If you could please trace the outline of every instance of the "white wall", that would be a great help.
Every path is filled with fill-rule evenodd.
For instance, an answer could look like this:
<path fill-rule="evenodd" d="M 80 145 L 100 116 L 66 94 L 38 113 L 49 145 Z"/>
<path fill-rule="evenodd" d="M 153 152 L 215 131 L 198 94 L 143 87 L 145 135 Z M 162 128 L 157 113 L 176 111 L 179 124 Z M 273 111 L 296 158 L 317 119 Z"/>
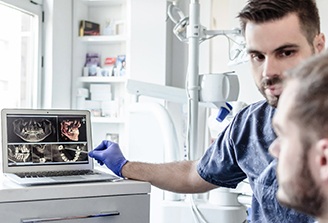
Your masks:
<path fill-rule="evenodd" d="M 45 41 L 44 45 L 45 49 L 44 69 L 43 72 L 44 80 L 43 84 L 45 85 L 44 91 L 42 97 L 42 107 L 47 108 L 71 108 L 71 77 L 72 41 L 72 0 L 44 0 L 45 21 L 44 26 L 45 30 Z"/>
<path fill-rule="evenodd" d="M 328 6 L 328 1 L 326 0 L 316 0 L 319 10 L 320 17 L 321 21 L 321 30 L 326 36 L 326 40 L 328 40 L 328 12 L 327 14 Z M 326 49 L 328 46 L 328 44 L 326 44 Z"/>
<path fill-rule="evenodd" d="M 129 67 L 131 72 L 130 77 L 134 79 L 144 80 L 151 83 L 165 84 L 166 68 L 166 60 L 165 62 L 166 50 L 166 2 L 161 0 L 153 1 L 152 5 L 149 4 L 147 0 L 131 0 L 131 7 L 128 12 L 129 20 L 129 38 L 130 40 L 128 49 L 131 50 L 129 54 L 131 59 L 129 63 Z M 146 6 L 150 7 L 147 10 Z"/>

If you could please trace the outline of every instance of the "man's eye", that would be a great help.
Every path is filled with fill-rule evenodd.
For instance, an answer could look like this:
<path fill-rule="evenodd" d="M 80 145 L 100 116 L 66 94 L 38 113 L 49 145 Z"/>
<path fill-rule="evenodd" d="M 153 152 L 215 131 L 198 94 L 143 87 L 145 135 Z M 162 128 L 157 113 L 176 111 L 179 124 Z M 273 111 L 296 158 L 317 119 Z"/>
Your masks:
<path fill-rule="evenodd" d="M 250 55 L 252 60 L 261 61 L 263 61 L 265 58 L 266 57 L 262 54 L 252 54 Z"/>
<path fill-rule="evenodd" d="M 282 57 L 289 57 L 295 54 L 295 51 L 291 50 L 287 50 L 289 51 L 284 51 L 279 53 L 279 56 Z"/>

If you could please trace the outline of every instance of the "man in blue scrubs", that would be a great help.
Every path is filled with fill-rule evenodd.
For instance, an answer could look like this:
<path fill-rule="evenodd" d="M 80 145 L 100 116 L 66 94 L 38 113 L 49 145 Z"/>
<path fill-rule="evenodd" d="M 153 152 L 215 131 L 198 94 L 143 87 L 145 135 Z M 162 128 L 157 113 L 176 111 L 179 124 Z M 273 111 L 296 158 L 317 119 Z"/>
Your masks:
<path fill-rule="evenodd" d="M 200 160 L 157 164 L 127 161 L 121 152 L 118 145 L 108 141 L 104 141 L 94 150 L 89 155 L 97 160 L 100 164 L 104 164 L 116 174 L 127 178 L 148 181 L 153 185 L 166 190 L 183 193 L 198 193 L 205 192 L 218 187 L 224 187 L 235 188 L 243 179 L 248 178 L 253 191 L 252 206 L 252 222 L 257 223 L 270 222 L 274 223 L 287 222 L 315 222 L 311 217 L 281 206 L 276 199 L 277 183 L 275 171 L 276 162 L 268 150 L 270 145 L 276 138 L 271 123 L 282 89 L 282 75 L 284 71 L 294 67 L 302 61 L 323 50 L 325 46 L 325 37 L 320 31 L 320 21 L 317 8 L 314 0 L 250 0 L 238 16 L 241 22 L 241 27 L 245 37 L 247 50 L 250 60 L 253 77 L 258 88 L 266 100 L 255 103 L 245 108 L 236 116 L 228 127 L 218 136 L 217 140 L 213 143 Z"/>
<path fill-rule="evenodd" d="M 328 52 L 324 53 L 312 58 L 305 63 L 288 73 L 286 75 L 284 90 L 279 101 L 277 111 L 274 116 L 273 120 L 273 124 L 277 137 L 270 148 L 271 153 L 278 158 L 277 175 L 279 186 L 277 195 L 280 202 L 285 205 L 317 217 L 319 223 L 328 222 L 328 118 Z"/>

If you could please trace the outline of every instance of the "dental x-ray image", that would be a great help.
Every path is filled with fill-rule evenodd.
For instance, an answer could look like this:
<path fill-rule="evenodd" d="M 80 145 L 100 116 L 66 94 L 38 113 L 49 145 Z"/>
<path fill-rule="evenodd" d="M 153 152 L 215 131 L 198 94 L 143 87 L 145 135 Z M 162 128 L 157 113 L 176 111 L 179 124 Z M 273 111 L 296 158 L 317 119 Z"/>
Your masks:
<path fill-rule="evenodd" d="M 8 131 L 14 133 L 8 135 L 8 141 L 17 143 L 22 142 L 27 142 L 31 143 L 40 142 L 50 142 L 56 140 L 56 135 L 55 126 L 56 120 L 52 117 L 43 118 L 31 117 L 23 117 L 21 118 L 13 117 L 8 118 L 8 123 L 12 123 L 12 125 L 8 125 Z"/>
<path fill-rule="evenodd" d="M 8 148 L 8 157 L 9 163 L 23 163 L 32 162 L 32 158 L 31 149 L 26 145 L 9 145 Z"/>
<path fill-rule="evenodd" d="M 86 161 L 88 160 L 86 144 L 62 144 L 58 145 L 36 144 L 32 144 L 28 145 L 23 144 L 19 145 L 8 145 L 8 158 L 9 162 L 13 165 L 25 164 L 30 163 L 36 163 L 43 164 L 48 163 L 75 162 Z"/>
<path fill-rule="evenodd" d="M 53 160 L 51 148 L 51 145 L 43 144 L 33 144 L 35 145 L 30 145 L 32 149 L 32 162 L 35 163 L 41 163 L 52 162 Z"/>
<path fill-rule="evenodd" d="M 87 149 L 86 145 L 80 144 L 61 144 L 63 145 L 53 146 L 53 161 L 56 162 L 72 162 L 87 161 L 88 158 L 87 153 Z"/>
<path fill-rule="evenodd" d="M 28 145 L 23 144 L 19 145 L 8 145 L 8 159 L 10 164 L 15 165 L 30 163 L 37 164 L 37 163 L 42 164 L 55 164 L 62 163 L 86 161 L 88 160 L 87 153 L 87 149 L 86 144 L 62 144 L 58 145 L 40 144 L 30 144 Z"/>

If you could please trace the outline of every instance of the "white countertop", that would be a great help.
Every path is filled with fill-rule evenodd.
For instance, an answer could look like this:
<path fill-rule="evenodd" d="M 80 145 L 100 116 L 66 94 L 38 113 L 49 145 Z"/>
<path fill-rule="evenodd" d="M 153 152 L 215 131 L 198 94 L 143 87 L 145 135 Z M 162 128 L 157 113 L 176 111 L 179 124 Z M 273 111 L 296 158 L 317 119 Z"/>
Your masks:
<path fill-rule="evenodd" d="M 114 182 L 99 182 L 85 183 L 63 184 L 46 185 L 38 186 L 22 186 L 15 183 L 6 178 L 5 176 L 1 175 L 0 180 L 0 203 L 9 202 L 20 201 L 43 200 L 54 199 L 90 197 L 105 196 L 125 195 L 140 194 L 146 194 L 150 193 L 151 187 L 149 183 L 145 182 L 136 181 L 130 180 L 125 180 Z"/>

